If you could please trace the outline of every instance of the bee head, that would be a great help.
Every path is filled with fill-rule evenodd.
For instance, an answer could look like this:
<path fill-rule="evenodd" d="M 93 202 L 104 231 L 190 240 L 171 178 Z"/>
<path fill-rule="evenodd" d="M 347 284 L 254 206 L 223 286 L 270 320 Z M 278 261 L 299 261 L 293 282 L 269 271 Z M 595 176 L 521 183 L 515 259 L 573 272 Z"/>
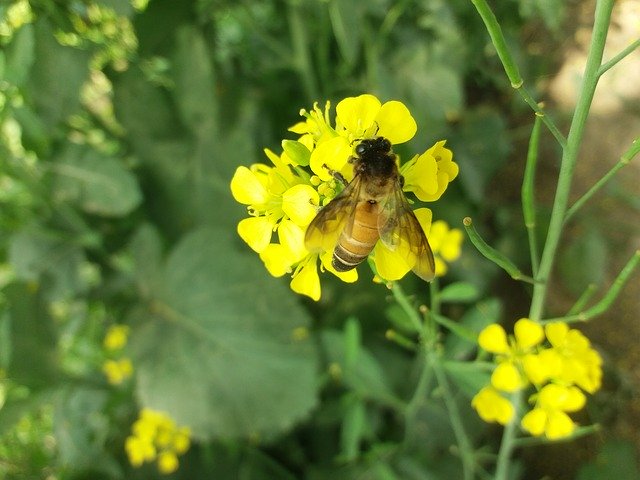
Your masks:
<path fill-rule="evenodd" d="M 371 139 L 365 139 L 360 142 L 356 147 L 355 151 L 358 156 L 362 156 L 371 153 L 381 153 L 385 154 L 391 152 L 391 142 L 387 139 L 383 137 L 379 137 Z"/>

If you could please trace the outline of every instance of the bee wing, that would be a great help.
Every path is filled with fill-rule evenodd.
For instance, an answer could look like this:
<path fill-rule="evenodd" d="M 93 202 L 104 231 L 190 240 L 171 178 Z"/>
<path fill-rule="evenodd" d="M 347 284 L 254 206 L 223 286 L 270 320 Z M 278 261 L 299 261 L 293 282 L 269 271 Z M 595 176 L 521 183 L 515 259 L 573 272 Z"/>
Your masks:
<path fill-rule="evenodd" d="M 338 242 L 340 234 L 346 230 L 350 232 L 352 228 L 355 211 L 358 202 L 361 183 L 360 179 L 357 175 L 350 184 L 346 186 L 343 191 L 339 194 L 320 210 L 307 228 L 305 236 L 305 247 L 311 252 L 315 253 L 325 251 L 332 251 Z"/>
<path fill-rule="evenodd" d="M 435 277 L 435 264 L 433 254 L 427 238 L 420 224 L 402 191 L 401 187 L 397 185 L 382 207 L 382 213 L 378 220 L 378 228 L 381 240 L 385 246 L 394 251 L 398 251 L 404 257 L 408 259 L 414 273 L 429 283 Z"/>

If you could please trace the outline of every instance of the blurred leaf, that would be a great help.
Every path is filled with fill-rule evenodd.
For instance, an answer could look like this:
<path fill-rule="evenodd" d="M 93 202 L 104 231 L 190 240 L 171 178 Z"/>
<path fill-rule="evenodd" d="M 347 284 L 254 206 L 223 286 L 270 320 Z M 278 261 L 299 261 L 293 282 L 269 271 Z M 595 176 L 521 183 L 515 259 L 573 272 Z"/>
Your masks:
<path fill-rule="evenodd" d="M 100 390 L 70 387 L 59 392 L 56 399 L 54 410 L 54 430 L 59 464 L 66 469 L 73 471 L 81 471 L 101 472 L 112 477 L 118 477 L 122 475 L 122 471 L 113 458 L 105 455 L 105 445 L 109 438 L 109 419 L 106 412 L 107 391 Z"/>
<path fill-rule="evenodd" d="M 57 349 L 57 337 L 53 320 L 48 313 L 46 304 L 37 288 L 30 284 L 12 284 L 5 289 L 4 293 L 8 302 L 12 350 L 8 371 L 8 376 L 18 383 L 35 388 L 42 388 L 54 384 L 59 372 L 59 357 Z"/>
<path fill-rule="evenodd" d="M 460 390 L 464 393 L 467 398 L 471 398 L 476 394 L 485 386 L 489 383 L 491 372 L 480 366 L 472 362 L 445 361 L 444 367 L 448 375 Z"/>
<path fill-rule="evenodd" d="M 600 480 L 605 479 L 628 480 L 635 480 L 640 478 L 640 471 L 637 466 L 638 460 L 634 446 L 631 442 L 613 439 L 606 442 L 603 446 L 596 459 L 581 467 L 578 472 L 576 478 L 578 480 Z"/>
<path fill-rule="evenodd" d="M 129 213 L 138 206 L 142 199 L 142 195 L 135 176 L 123 167 L 120 161 L 102 154 L 95 150 L 70 144 L 51 169 L 54 174 L 53 195 L 58 202 L 73 201 L 87 213 L 108 216 L 123 216 Z"/>
<path fill-rule="evenodd" d="M 354 368 L 358 361 L 361 347 L 361 325 L 355 317 L 351 317 L 346 320 L 344 328 L 345 349 L 344 362 L 344 366 L 345 370 L 350 370 Z"/>
<path fill-rule="evenodd" d="M 464 313 L 459 322 L 466 329 L 478 334 L 483 328 L 492 323 L 499 322 L 503 310 L 501 302 L 495 298 L 489 298 L 478 303 Z M 444 344 L 444 351 L 448 359 L 464 359 L 474 352 L 477 348 L 477 344 L 457 335 L 448 335 Z"/>
<path fill-rule="evenodd" d="M 521 14 L 525 18 L 529 18 L 539 16 L 543 21 L 547 28 L 556 33 L 564 25 L 566 14 L 566 8 L 567 4 L 562 0 L 519 0 Z"/>
<path fill-rule="evenodd" d="M 477 299 L 479 293 L 477 289 L 474 285 L 467 282 L 456 282 L 446 286 L 441 290 L 439 295 L 442 302 L 450 302 L 454 303 L 458 302 L 462 303 L 471 302 Z"/>
<path fill-rule="evenodd" d="M 184 26 L 177 30 L 175 52 L 172 58 L 173 62 L 172 72 L 175 83 L 174 93 L 180 115 L 185 125 L 200 138 L 204 132 L 209 132 L 217 130 L 214 124 L 217 118 L 216 99 L 214 95 L 215 81 L 211 58 L 207 45 L 198 29 L 194 26 Z"/>
<path fill-rule="evenodd" d="M 157 291 L 161 280 L 162 244 L 162 240 L 156 228 L 149 224 L 142 224 L 135 233 L 132 238 L 129 245 L 129 250 L 133 258 L 134 266 L 134 274 L 136 279 L 137 285 L 141 292 L 143 298 L 149 298 L 153 291 Z"/>
<path fill-rule="evenodd" d="M 46 20 L 40 19 L 35 25 L 35 55 L 37 60 L 33 65 L 29 77 L 29 88 L 30 94 L 39 116 L 45 123 L 49 130 L 53 130 L 71 114 L 80 109 L 80 89 L 83 83 L 87 80 L 89 72 L 88 62 L 90 53 L 79 49 L 61 46 L 55 39 L 53 35 L 53 29 Z"/>
<path fill-rule="evenodd" d="M 45 296 L 50 299 L 57 299 L 70 296 L 86 290 L 88 286 L 87 282 L 81 274 L 81 268 L 85 261 L 85 254 L 81 248 L 59 234 L 36 225 L 32 225 L 24 228 L 11 236 L 9 240 L 8 259 L 18 279 L 36 284 Z"/>
<path fill-rule="evenodd" d="M 19 86 L 28 78 L 30 70 L 34 62 L 34 27 L 30 24 L 25 25 L 16 32 L 11 42 L 4 48 L 5 58 L 5 62 L 4 80 L 14 85 Z"/>
<path fill-rule="evenodd" d="M 329 3 L 329 13 L 334 34 L 340 51 L 347 65 L 353 65 L 356 61 L 360 46 L 360 35 L 362 23 L 362 3 L 347 0 L 331 0 Z"/>
<path fill-rule="evenodd" d="M 364 398 L 377 400 L 390 405 L 396 405 L 398 401 L 390 387 L 384 371 L 374 356 L 362 345 L 359 350 L 358 361 L 351 369 L 345 369 L 345 341 L 343 333 L 330 330 L 321 332 L 321 340 L 329 363 L 336 363 L 342 366 L 343 374 L 343 382 Z"/>
<path fill-rule="evenodd" d="M 507 160 L 507 156 L 511 149 L 510 136 L 507 130 L 505 121 L 499 113 L 485 108 L 469 112 L 463 119 L 459 130 L 449 146 L 454 150 L 454 160 L 459 164 L 460 170 L 459 179 L 467 193 L 473 201 L 479 203 L 483 201 L 488 183 Z"/>
<path fill-rule="evenodd" d="M 572 238 L 569 245 L 561 251 L 559 262 L 559 271 L 564 285 L 575 295 L 581 294 L 589 284 L 594 283 L 600 286 L 603 282 L 608 263 L 608 252 L 605 238 L 597 226 L 585 226 L 586 230 Z"/>
<path fill-rule="evenodd" d="M 340 439 L 341 449 L 341 453 L 340 460 L 348 462 L 355 460 L 360 452 L 360 443 L 365 432 L 366 412 L 365 404 L 362 399 L 355 395 L 349 395 L 344 398 L 345 407 Z"/>
<path fill-rule="evenodd" d="M 289 429 L 315 405 L 317 384 L 316 355 L 311 341 L 292 340 L 292 329 L 308 326 L 308 317 L 290 291 L 259 268 L 257 260 L 233 250 L 235 232 L 217 228 L 198 230 L 186 236 L 171 253 L 164 270 L 164 288 L 157 293 L 151 312 L 138 314 L 139 322 L 131 336 L 137 374 L 137 392 L 144 406 L 167 412 L 180 424 L 190 425 L 196 436 L 207 438 L 233 438 L 254 435 L 271 436 Z"/>

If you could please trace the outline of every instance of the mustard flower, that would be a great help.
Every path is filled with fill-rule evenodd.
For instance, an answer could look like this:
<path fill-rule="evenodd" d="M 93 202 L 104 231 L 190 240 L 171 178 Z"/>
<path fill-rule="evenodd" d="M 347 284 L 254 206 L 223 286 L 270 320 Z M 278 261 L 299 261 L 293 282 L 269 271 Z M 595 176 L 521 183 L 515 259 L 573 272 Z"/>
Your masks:
<path fill-rule="evenodd" d="M 259 255 L 271 275 L 278 277 L 291 274 L 290 288 L 317 301 L 321 297 L 320 272 L 328 271 L 347 282 L 357 281 L 357 274 L 355 270 L 344 273 L 337 273 L 330 264 L 334 245 L 323 245 L 320 252 L 308 252 L 304 244 L 305 230 L 320 208 L 333 199 L 344 187 L 342 182 L 336 180 L 336 172 L 349 182 L 353 177 L 353 168 L 349 161 L 360 141 L 370 138 L 384 137 L 394 145 L 406 142 L 416 134 L 417 126 L 407 107 L 399 101 L 380 102 L 374 95 L 366 94 L 345 98 L 336 105 L 335 119 L 332 123 L 329 101 L 322 110 L 316 102 L 310 111 L 302 109 L 299 114 L 305 119 L 288 129 L 299 136 L 296 140 L 284 140 L 283 153 L 279 156 L 269 150 L 264 150 L 272 165 L 256 164 L 249 167 L 239 166 L 231 181 L 231 191 L 237 201 L 247 206 L 249 217 L 240 221 L 237 228 L 239 236 Z M 449 183 L 457 176 L 458 168 L 444 142 L 440 141 L 424 153 L 415 157 L 401 172 L 405 177 L 404 190 L 415 194 L 421 200 L 433 201 L 440 197 Z M 379 276 L 389 281 L 401 279 L 413 266 L 406 263 L 402 248 L 391 251 L 378 241 L 374 250 L 373 259 Z M 449 237 L 442 239 L 441 260 L 452 261 L 460 254 L 455 232 Z M 423 208 L 415 211 L 423 229 L 428 232 L 431 225 L 431 210 Z M 442 275 L 446 270 L 446 265 L 440 268 Z"/>
<path fill-rule="evenodd" d="M 139 467 L 144 463 L 156 461 L 159 472 L 163 474 L 169 474 L 175 472 L 179 465 L 178 456 L 183 454 L 189 449 L 191 433 L 189 427 L 178 427 L 170 417 L 164 413 L 145 408 L 140 413 L 139 417 L 132 426 L 132 433 L 125 441 L 125 450 L 132 466 Z"/>
<path fill-rule="evenodd" d="M 471 404 L 477 411 L 481 418 L 488 423 L 496 422 L 505 425 L 510 422 L 514 415 L 515 410 L 511 402 L 507 399 L 497 390 L 490 386 L 486 386 L 472 399 Z"/>
<path fill-rule="evenodd" d="M 122 356 L 122 351 L 125 347 L 128 341 L 129 327 L 125 325 L 113 325 L 108 328 L 103 341 L 103 345 L 106 351 L 107 358 L 103 361 L 102 369 L 109 383 L 113 385 L 119 385 L 132 376 L 133 372 L 133 364 L 129 358 Z"/>
<path fill-rule="evenodd" d="M 448 270 L 448 264 L 458 259 L 461 253 L 461 247 L 464 236 L 461 230 L 456 228 L 450 228 L 448 224 L 441 219 L 432 223 L 429 232 L 428 237 L 430 245 L 434 254 L 435 265 L 436 269 L 435 272 L 436 276 L 445 276 Z"/>
<path fill-rule="evenodd" d="M 495 404 L 506 400 L 499 392 L 513 392 L 532 386 L 536 391 L 529 400 L 533 407 L 521 417 L 520 423 L 523 429 L 531 434 L 553 440 L 569 436 L 577 426 L 568 414 L 582 409 L 587 399 L 584 392 L 593 393 L 601 386 L 602 361 L 598 353 L 592 349 L 589 341 L 582 333 L 561 322 L 551 323 L 544 327 L 528 319 L 521 319 L 514 325 L 514 336 L 508 336 L 499 324 L 491 324 L 480 332 L 478 342 L 483 349 L 495 355 L 496 366 L 491 377 L 490 385 L 483 388 L 472 400 L 472 405 L 484 421 L 498 421 Z"/>

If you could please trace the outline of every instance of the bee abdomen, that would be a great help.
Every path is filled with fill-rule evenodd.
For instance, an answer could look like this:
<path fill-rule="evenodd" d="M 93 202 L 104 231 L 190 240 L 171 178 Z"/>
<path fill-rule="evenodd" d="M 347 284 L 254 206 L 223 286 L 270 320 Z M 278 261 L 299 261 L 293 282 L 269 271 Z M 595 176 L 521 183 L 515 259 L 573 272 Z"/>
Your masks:
<path fill-rule="evenodd" d="M 350 234 L 343 232 L 337 245 L 334 250 L 332 260 L 332 265 L 337 271 L 342 272 L 349 271 L 364 261 L 365 258 L 370 254 L 379 238 L 377 223 L 377 205 L 365 203 L 357 207 L 355 214 L 352 230 Z"/>

